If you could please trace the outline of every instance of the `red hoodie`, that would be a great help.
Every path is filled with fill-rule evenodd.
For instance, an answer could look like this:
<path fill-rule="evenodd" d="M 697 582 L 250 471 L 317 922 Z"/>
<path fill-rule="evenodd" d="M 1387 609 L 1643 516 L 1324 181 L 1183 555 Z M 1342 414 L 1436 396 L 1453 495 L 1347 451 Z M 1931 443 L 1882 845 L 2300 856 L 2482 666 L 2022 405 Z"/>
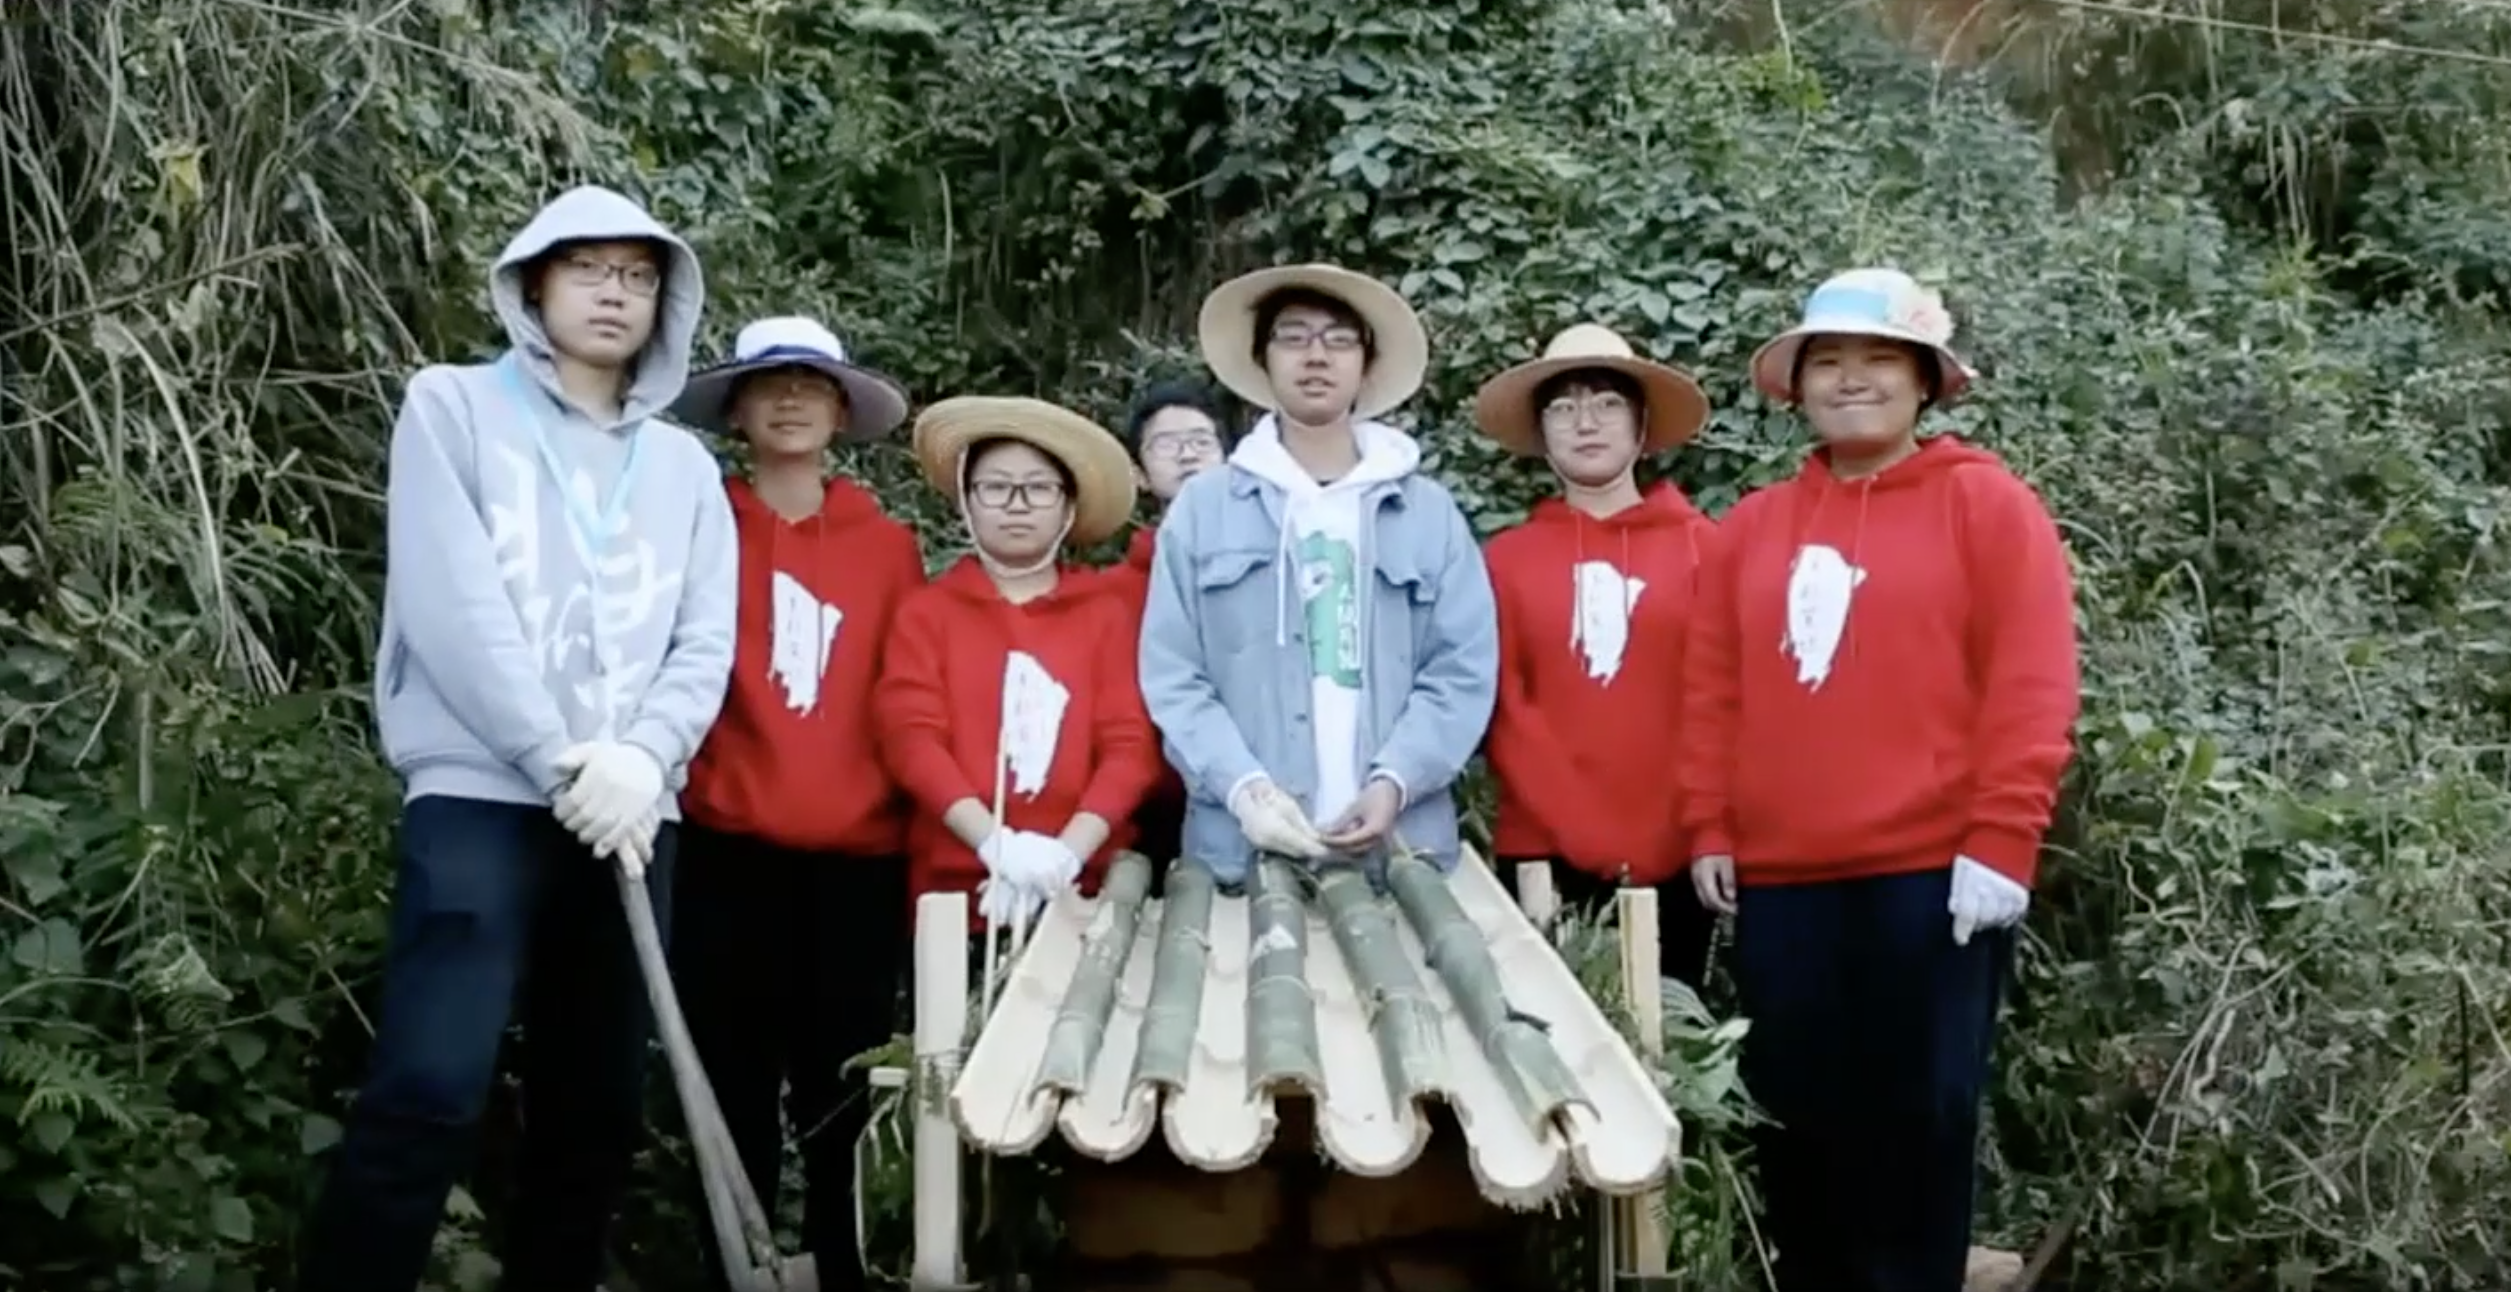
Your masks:
<path fill-rule="evenodd" d="M 970 891 L 986 876 L 982 861 L 943 825 L 943 814 L 968 797 L 993 808 L 1008 667 L 1016 652 L 1062 689 L 1065 701 L 1050 744 L 1006 773 L 1003 816 L 1008 827 L 1056 835 L 1081 811 L 1095 813 L 1113 824 L 1109 842 L 1085 862 L 1083 888 L 1091 890 L 1116 850 L 1130 842 L 1129 819 L 1159 771 L 1160 759 L 1136 678 L 1136 612 L 1115 582 L 1082 569 L 1067 569 L 1053 592 L 1022 605 L 1005 601 L 975 557 L 967 557 L 905 603 L 893 628 L 875 711 L 884 760 L 915 803 L 909 836 L 913 892 Z"/>
<path fill-rule="evenodd" d="M 2079 710 L 2079 681 L 2070 566 L 2055 525 L 2039 497 L 1991 453 L 1941 435 L 1906 460 L 1862 481 L 1838 482 L 1818 449 L 1794 479 L 1751 493 L 1720 522 L 1701 581 L 1686 663 L 1682 779 L 1695 856 L 1731 854 L 1743 884 L 1809 882 L 1940 869 L 1962 854 L 2031 885 Z M 1836 592 L 1855 583 L 1844 620 Z"/>
<path fill-rule="evenodd" d="M 843 478 L 829 481 L 818 513 L 790 523 L 763 501 L 746 481 L 726 482 L 739 534 L 739 610 L 736 652 L 723 708 L 691 765 L 682 808 L 695 823 L 793 848 L 863 856 L 896 854 L 903 845 L 904 805 L 881 767 L 868 718 L 885 640 L 898 607 L 925 579 L 918 543 L 911 529 L 884 514 L 869 493 Z"/>
<path fill-rule="evenodd" d="M 1672 484 L 1660 484 L 1618 514 L 1597 520 L 1555 498 L 1539 503 L 1529 520 L 1488 540 L 1486 561 L 1498 608 L 1501 674 L 1486 750 L 1500 793 L 1492 844 L 1498 857 L 1552 857 L 1598 877 L 1653 885 L 1685 867 L 1678 802 L 1666 789 L 1676 752 L 1684 636 L 1692 605 L 1695 573 L 1711 524 Z"/>

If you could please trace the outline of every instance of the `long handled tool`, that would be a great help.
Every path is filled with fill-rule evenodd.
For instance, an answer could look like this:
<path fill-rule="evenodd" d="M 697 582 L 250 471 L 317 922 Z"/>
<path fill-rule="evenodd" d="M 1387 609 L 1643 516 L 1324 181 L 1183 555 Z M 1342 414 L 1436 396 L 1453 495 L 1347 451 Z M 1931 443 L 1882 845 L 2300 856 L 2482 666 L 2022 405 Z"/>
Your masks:
<path fill-rule="evenodd" d="M 818 1292 L 819 1284 L 812 1256 L 785 1258 L 776 1249 L 772 1226 L 743 1166 L 680 1010 L 648 890 L 642 876 L 623 866 L 617 871 L 621 896 L 658 1031 L 666 1051 L 698 1161 L 711 1223 L 730 1286 L 737 1292 Z"/>

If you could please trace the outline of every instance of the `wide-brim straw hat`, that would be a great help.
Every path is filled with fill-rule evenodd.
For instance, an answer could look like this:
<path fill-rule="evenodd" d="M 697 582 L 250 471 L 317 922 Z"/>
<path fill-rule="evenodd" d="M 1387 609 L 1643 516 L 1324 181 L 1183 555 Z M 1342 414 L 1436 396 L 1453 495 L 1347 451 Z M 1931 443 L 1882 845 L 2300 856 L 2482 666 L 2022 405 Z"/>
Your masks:
<path fill-rule="evenodd" d="M 841 442 L 864 442 L 888 434 L 904 422 L 909 402 L 904 388 L 890 377 L 852 362 L 838 337 L 815 319 L 788 316 L 757 320 L 744 327 L 737 337 L 732 358 L 693 375 L 667 415 L 683 425 L 720 435 L 732 434 L 729 419 L 731 396 L 743 377 L 782 367 L 805 367 L 828 375 L 843 389 L 847 403 L 847 424 L 837 438 Z"/>
<path fill-rule="evenodd" d="M 1939 381 L 1934 403 L 1948 405 L 1964 391 L 1976 374 L 1949 346 L 1955 326 L 1939 295 L 1897 269 L 1861 268 L 1843 272 L 1824 282 L 1808 297 L 1799 324 L 1762 345 L 1751 360 L 1755 387 L 1777 402 L 1796 403 L 1795 378 L 1798 356 L 1808 338 L 1820 335 L 1873 336 L 1910 343 L 1930 350 L 1938 357 Z"/>
<path fill-rule="evenodd" d="M 1074 477 L 1074 520 L 1067 538 L 1072 545 L 1087 546 L 1109 537 L 1127 524 L 1133 511 L 1136 490 L 1131 457 L 1115 435 L 1087 417 L 1045 401 L 1022 397 L 962 396 L 943 400 L 925 409 L 914 421 L 912 446 L 929 481 L 949 498 L 959 498 L 964 455 L 972 445 L 1000 437 L 1025 443 L 1061 463 Z"/>
<path fill-rule="evenodd" d="M 1597 369 L 1620 373 L 1641 386 L 1646 418 L 1641 441 L 1642 452 L 1656 453 L 1691 440 L 1706 422 L 1710 408 L 1700 386 L 1682 370 L 1639 357 L 1624 338 L 1606 326 L 1582 322 L 1554 336 L 1541 357 L 1512 367 L 1486 381 L 1475 394 L 1475 423 L 1490 438 L 1516 453 L 1532 456 L 1545 453 L 1539 410 L 1533 405 L 1537 390 L 1547 381 L 1564 373 Z"/>
<path fill-rule="evenodd" d="M 1277 401 L 1255 345 L 1256 312 L 1267 298 L 1283 290 L 1304 289 L 1345 303 L 1370 333 L 1375 353 L 1365 373 L 1352 411 L 1355 417 L 1372 419 L 1396 408 L 1420 389 L 1427 371 L 1428 339 L 1418 316 L 1396 291 L 1371 277 L 1328 264 L 1311 263 L 1258 270 L 1223 283 L 1206 297 L 1199 312 L 1198 333 L 1202 359 L 1218 379 L 1237 396 L 1260 408 L 1275 410 Z"/>

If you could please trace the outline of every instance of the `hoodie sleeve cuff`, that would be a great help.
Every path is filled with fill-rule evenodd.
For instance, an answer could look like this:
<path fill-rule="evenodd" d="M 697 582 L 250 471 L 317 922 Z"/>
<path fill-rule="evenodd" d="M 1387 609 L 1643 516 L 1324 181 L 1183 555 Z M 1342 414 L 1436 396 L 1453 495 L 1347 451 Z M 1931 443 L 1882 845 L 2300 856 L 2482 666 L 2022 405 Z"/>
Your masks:
<path fill-rule="evenodd" d="M 1718 856 L 1732 857 L 1734 852 L 1733 840 L 1722 826 L 1712 826 L 1698 829 L 1692 832 L 1688 861 L 1696 861 L 1703 857 Z"/>
<path fill-rule="evenodd" d="M 2028 889 L 2035 887 L 2040 841 L 2040 833 L 1997 826 L 1974 826 L 1959 845 L 1959 854 L 1976 860 Z"/>
<path fill-rule="evenodd" d="M 1411 806 L 1412 797 L 1408 787 L 1402 777 L 1387 768 L 1379 768 L 1372 771 L 1368 779 L 1386 781 L 1396 790 L 1398 797 L 1398 812 Z"/>

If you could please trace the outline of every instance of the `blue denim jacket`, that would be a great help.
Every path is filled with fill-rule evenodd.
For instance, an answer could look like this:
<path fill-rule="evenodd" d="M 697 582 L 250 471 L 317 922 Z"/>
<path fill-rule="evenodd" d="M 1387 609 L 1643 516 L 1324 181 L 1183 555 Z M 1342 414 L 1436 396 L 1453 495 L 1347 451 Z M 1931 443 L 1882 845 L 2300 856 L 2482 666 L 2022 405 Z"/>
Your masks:
<path fill-rule="evenodd" d="M 1234 462 L 1193 479 L 1171 505 L 1159 529 L 1141 637 L 1139 667 L 1144 697 L 1169 759 L 1188 787 L 1183 850 L 1229 884 L 1243 879 L 1252 850 L 1226 805 L 1230 791 L 1251 774 L 1266 774 L 1314 817 L 1317 773 L 1304 628 L 1282 535 L 1287 505 L 1282 489 Z M 1498 650 L 1494 598 L 1478 544 L 1450 492 L 1417 472 L 1374 486 L 1364 496 L 1363 586 L 1369 589 L 1360 737 L 1366 775 L 1387 773 L 1406 794 L 1395 834 L 1448 868 L 1457 863 L 1460 835 L 1451 785 L 1482 740 L 1494 706 Z"/>

